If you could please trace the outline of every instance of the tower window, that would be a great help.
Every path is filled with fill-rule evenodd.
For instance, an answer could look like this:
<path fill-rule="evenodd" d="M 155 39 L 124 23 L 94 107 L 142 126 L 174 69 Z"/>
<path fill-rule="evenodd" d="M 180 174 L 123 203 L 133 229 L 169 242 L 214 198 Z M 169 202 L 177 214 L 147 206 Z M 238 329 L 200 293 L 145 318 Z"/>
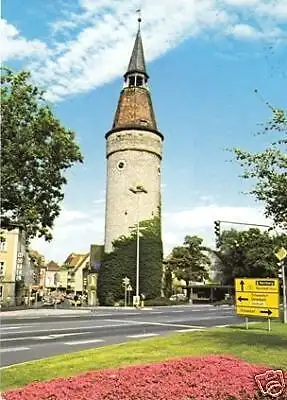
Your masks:
<path fill-rule="evenodd" d="M 159 166 L 158 168 L 158 175 L 162 174 L 161 173 L 161 170 Z"/>
<path fill-rule="evenodd" d="M 141 76 L 137 76 L 136 86 L 142 86 L 143 84 L 143 78 Z"/>
<path fill-rule="evenodd" d="M 117 167 L 120 171 L 121 170 L 124 168 L 125 164 L 125 162 L 123 161 L 119 161 L 117 165 Z"/>
<path fill-rule="evenodd" d="M 133 76 L 129 77 L 129 86 L 135 86 L 135 78 L 136 77 Z"/>

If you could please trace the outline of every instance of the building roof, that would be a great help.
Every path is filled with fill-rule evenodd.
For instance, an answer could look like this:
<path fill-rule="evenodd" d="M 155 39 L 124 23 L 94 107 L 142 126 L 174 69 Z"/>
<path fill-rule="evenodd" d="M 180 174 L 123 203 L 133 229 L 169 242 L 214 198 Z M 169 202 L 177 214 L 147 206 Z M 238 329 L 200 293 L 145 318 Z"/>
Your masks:
<path fill-rule="evenodd" d="M 52 261 L 50 261 L 47 265 L 47 270 L 50 271 L 57 271 L 61 268 L 60 267 L 56 262 Z"/>
<path fill-rule="evenodd" d="M 89 254 L 90 253 L 83 254 L 71 253 L 67 258 L 64 263 L 65 266 L 69 268 L 76 268 L 80 266 L 88 258 Z"/>
<path fill-rule="evenodd" d="M 131 73 L 137 72 L 142 73 L 147 77 L 148 77 L 148 75 L 146 69 L 142 39 L 141 37 L 140 26 L 139 26 L 134 45 L 130 60 L 127 71 L 125 75 L 126 76 Z"/>

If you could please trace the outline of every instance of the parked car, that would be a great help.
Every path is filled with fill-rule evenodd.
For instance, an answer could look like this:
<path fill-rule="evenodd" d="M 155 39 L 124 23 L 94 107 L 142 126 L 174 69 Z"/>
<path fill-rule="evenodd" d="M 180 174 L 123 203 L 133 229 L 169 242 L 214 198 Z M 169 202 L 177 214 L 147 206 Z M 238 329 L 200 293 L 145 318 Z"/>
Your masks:
<path fill-rule="evenodd" d="M 184 301 L 186 300 L 186 296 L 183 294 L 174 294 L 176 295 L 172 295 L 169 300 L 172 301 Z"/>

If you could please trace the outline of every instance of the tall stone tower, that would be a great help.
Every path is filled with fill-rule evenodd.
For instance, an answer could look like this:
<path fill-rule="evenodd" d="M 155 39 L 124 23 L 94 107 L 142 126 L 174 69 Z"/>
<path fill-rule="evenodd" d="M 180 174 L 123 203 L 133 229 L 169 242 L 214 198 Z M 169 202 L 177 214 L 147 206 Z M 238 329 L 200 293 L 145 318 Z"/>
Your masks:
<path fill-rule="evenodd" d="M 124 85 L 120 95 L 111 130 L 106 133 L 107 180 L 106 185 L 105 241 L 105 252 L 111 252 L 113 248 L 112 242 L 122 235 L 129 236 L 132 227 L 139 221 L 149 219 L 159 215 L 161 202 L 161 167 L 163 135 L 158 130 L 153 109 L 148 83 L 149 78 L 146 68 L 140 28 L 141 19 L 138 18 L 139 26 L 127 71 L 124 76 Z"/>

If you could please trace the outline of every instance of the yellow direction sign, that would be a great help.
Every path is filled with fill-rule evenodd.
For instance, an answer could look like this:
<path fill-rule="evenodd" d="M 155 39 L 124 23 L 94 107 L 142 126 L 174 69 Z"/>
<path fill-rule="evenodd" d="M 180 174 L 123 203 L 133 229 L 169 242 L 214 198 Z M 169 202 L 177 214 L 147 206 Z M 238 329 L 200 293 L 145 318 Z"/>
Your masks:
<path fill-rule="evenodd" d="M 243 293 L 241 292 L 236 294 L 236 305 L 240 306 L 241 307 L 253 307 L 274 308 L 279 308 L 279 297 L 277 293 L 269 293 L 251 292 Z"/>
<path fill-rule="evenodd" d="M 279 283 L 278 279 L 260 278 L 236 278 L 235 281 L 235 291 L 238 292 L 251 292 L 278 293 L 279 289 Z"/>
<path fill-rule="evenodd" d="M 278 249 L 276 253 L 275 251 L 275 255 L 279 261 L 281 261 L 286 258 L 287 254 L 287 250 L 283 247 L 282 247 Z"/>
<path fill-rule="evenodd" d="M 238 315 L 263 317 L 272 318 L 279 318 L 279 279 L 259 278 L 235 278 L 235 289 L 236 311 Z"/>
<path fill-rule="evenodd" d="M 236 313 L 237 315 L 248 316 L 274 318 L 279 318 L 279 309 L 266 308 L 248 307 L 236 306 Z"/>

